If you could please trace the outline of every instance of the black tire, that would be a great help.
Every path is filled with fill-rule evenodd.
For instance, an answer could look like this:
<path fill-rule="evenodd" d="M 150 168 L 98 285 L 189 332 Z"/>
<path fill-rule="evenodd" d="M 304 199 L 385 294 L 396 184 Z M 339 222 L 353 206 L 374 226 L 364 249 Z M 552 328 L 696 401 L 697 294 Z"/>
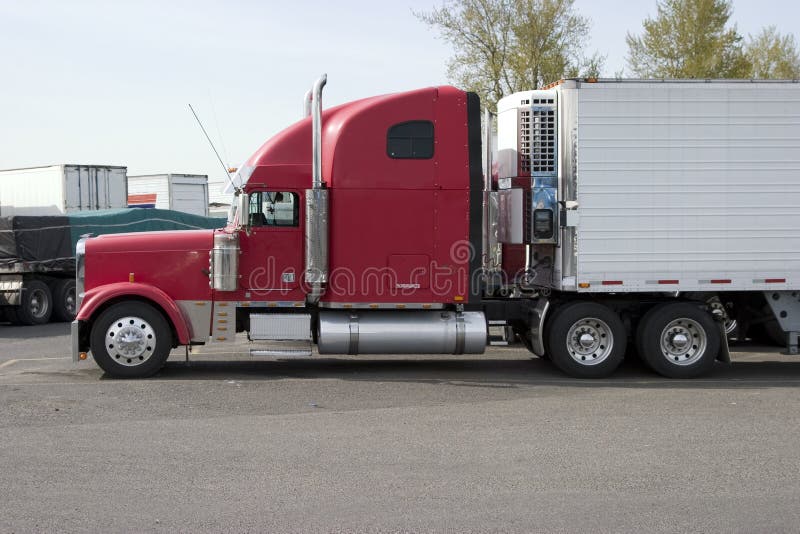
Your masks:
<path fill-rule="evenodd" d="M 711 315 L 698 304 L 682 302 L 659 304 L 642 317 L 637 333 L 637 347 L 645 363 L 654 371 L 663 376 L 671 378 L 693 378 L 710 373 L 720 350 L 720 330 Z M 681 334 L 686 341 L 674 341 Z"/>
<path fill-rule="evenodd" d="M 603 305 L 591 302 L 576 302 L 566 304 L 556 310 L 545 327 L 545 344 L 547 353 L 554 364 L 565 373 L 576 378 L 601 378 L 611 375 L 623 361 L 627 342 L 626 329 L 621 319 L 614 311 Z M 585 346 L 581 339 L 580 335 L 588 336 Z"/>
<path fill-rule="evenodd" d="M 113 305 L 101 313 L 93 325 L 90 336 L 91 352 L 96 363 L 110 376 L 120 378 L 144 378 L 156 373 L 164 366 L 172 347 L 172 334 L 168 322 L 159 311 L 149 304 L 137 301 L 125 301 Z M 115 343 L 120 336 L 126 336 L 126 342 Z"/>
<path fill-rule="evenodd" d="M 47 284 L 39 280 L 31 280 L 24 282 L 21 297 L 21 302 L 15 311 L 16 317 L 20 324 L 25 325 L 36 325 L 48 323 L 53 311 L 53 299 L 51 291 Z"/>
<path fill-rule="evenodd" d="M 61 279 L 56 282 L 53 287 L 53 320 L 61 322 L 71 322 L 75 318 L 77 310 L 76 307 L 77 302 L 76 295 L 76 283 L 74 279 Z"/>

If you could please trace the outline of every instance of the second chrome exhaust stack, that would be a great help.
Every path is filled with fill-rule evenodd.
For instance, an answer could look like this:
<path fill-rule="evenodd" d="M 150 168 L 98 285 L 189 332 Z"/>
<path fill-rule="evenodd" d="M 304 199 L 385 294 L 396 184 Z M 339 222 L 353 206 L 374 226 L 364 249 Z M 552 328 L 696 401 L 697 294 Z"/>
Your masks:
<path fill-rule="evenodd" d="M 307 298 L 308 303 L 317 304 L 324 291 L 328 276 L 328 192 L 322 179 L 322 91 L 327 82 L 327 75 L 323 74 L 315 83 L 311 92 L 312 144 L 312 189 L 306 190 L 305 243 L 305 281 L 310 289 Z"/>

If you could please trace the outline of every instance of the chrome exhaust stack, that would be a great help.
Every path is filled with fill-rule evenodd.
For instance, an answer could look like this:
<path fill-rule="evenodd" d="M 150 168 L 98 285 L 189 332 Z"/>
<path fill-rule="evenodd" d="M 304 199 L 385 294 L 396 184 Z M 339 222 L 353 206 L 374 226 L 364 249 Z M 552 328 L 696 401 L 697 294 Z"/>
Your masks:
<path fill-rule="evenodd" d="M 322 105 L 321 101 L 322 91 L 327 82 L 327 75 L 323 74 L 315 83 L 312 90 L 310 108 L 312 120 L 312 189 L 306 190 L 305 245 L 305 281 L 310 289 L 306 299 L 309 304 L 317 304 L 324 291 L 324 287 L 327 282 L 328 270 L 328 192 L 324 187 L 322 176 Z"/>
<path fill-rule="evenodd" d="M 487 292 L 492 293 L 503 284 L 500 274 L 502 262 L 502 249 L 499 243 L 498 235 L 499 229 L 499 202 L 498 193 L 493 191 L 492 175 L 493 169 L 492 133 L 494 120 L 496 115 L 487 108 L 484 114 L 484 165 L 483 201 L 482 248 L 482 266 Z"/>
<path fill-rule="evenodd" d="M 310 90 L 305 93 L 304 97 L 303 106 L 303 118 L 309 117 L 311 115 L 312 105 L 312 91 Z"/>

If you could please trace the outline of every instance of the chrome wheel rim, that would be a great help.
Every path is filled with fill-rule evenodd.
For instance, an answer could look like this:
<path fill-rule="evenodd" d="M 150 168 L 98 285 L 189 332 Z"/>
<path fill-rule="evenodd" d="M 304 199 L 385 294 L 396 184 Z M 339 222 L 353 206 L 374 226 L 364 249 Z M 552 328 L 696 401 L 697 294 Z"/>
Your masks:
<path fill-rule="evenodd" d="M 660 336 L 660 346 L 663 357 L 673 365 L 686 366 L 692 365 L 702 358 L 706 350 L 708 339 L 706 331 L 698 322 L 688 318 L 678 318 L 667 324 Z"/>
<path fill-rule="evenodd" d="M 64 302 L 66 311 L 73 317 L 76 313 L 76 294 L 74 289 L 70 291 L 68 291 Z"/>
<path fill-rule="evenodd" d="M 47 313 L 49 309 L 49 300 L 44 290 L 40 289 L 34 289 L 31 294 L 29 305 L 30 314 L 37 319 L 44 317 Z"/>
<path fill-rule="evenodd" d="M 598 365 L 608 358 L 613 348 L 613 335 L 608 324 L 598 318 L 585 318 L 574 323 L 568 332 L 566 344 L 568 352 L 574 361 L 582 365 Z"/>
<path fill-rule="evenodd" d="M 109 327 L 105 335 L 106 349 L 110 357 L 118 364 L 131 367 L 143 364 L 152 356 L 156 347 L 156 341 L 155 331 L 149 323 L 140 317 L 129 316 L 115 320 Z"/>

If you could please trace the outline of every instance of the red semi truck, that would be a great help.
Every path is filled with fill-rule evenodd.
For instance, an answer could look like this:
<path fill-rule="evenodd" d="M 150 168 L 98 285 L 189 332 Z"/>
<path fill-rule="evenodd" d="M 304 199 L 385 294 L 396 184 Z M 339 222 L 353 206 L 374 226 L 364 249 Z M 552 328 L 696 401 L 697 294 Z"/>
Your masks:
<path fill-rule="evenodd" d="M 787 147 L 797 146 L 797 124 L 748 130 L 749 151 L 740 158 L 735 150 L 707 155 L 704 138 L 736 148 L 740 136 L 713 114 L 745 126 L 754 100 L 766 88 L 760 84 L 565 81 L 549 89 L 513 94 L 498 103 L 496 156 L 491 152 L 492 114 L 485 113 L 483 142 L 479 97 L 449 86 L 374 97 L 322 110 L 323 75 L 305 97 L 306 117 L 269 140 L 237 171 L 234 207 L 225 229 L 104 236 L 81 240 L 77 246 L 79 310 L 71 329 L 74 359 L 86 359 L 88 352 L 110 376 L 143 377 L 159 371 L 174 346 L 233 342 L 236 332 L 247 332 L 252 356 L 309 357 L 315 344 L 320 354 L 478 354 L 485 351 L 490 326 L 508 327 L 534 353 L 575 377 L 606 377 L 622 362 L 630 338 L 648 365 L 667 377 L 690 377 L 708 372 L 717 360 L 727 359 L 727 332 L 772 324 L 795 353 L 800 322 L 799 277 L 800 210 L 784 196 L 799 194 L 797 173 L 785 172 Z M 742 253 L 741 231 L 758 239 L 762 220 L 746 220 L 740 198 L 756 211 L 780 203 L 782 240 L 766 239 L 751 253 Z M 738 173 L 744 157 L 775 168 L 770 180 L 754 189 Z M 798 113 L 798 84 L 785 84 L 770 111 L 771 123 L 782 122 L 774 110 Z M 726 177 L 715 176 L 705 157 L 730 170 Z M 702 187 L 692 180 L 702 172 Z M 681 161 L 664 161 L 678 153 Z"/>

